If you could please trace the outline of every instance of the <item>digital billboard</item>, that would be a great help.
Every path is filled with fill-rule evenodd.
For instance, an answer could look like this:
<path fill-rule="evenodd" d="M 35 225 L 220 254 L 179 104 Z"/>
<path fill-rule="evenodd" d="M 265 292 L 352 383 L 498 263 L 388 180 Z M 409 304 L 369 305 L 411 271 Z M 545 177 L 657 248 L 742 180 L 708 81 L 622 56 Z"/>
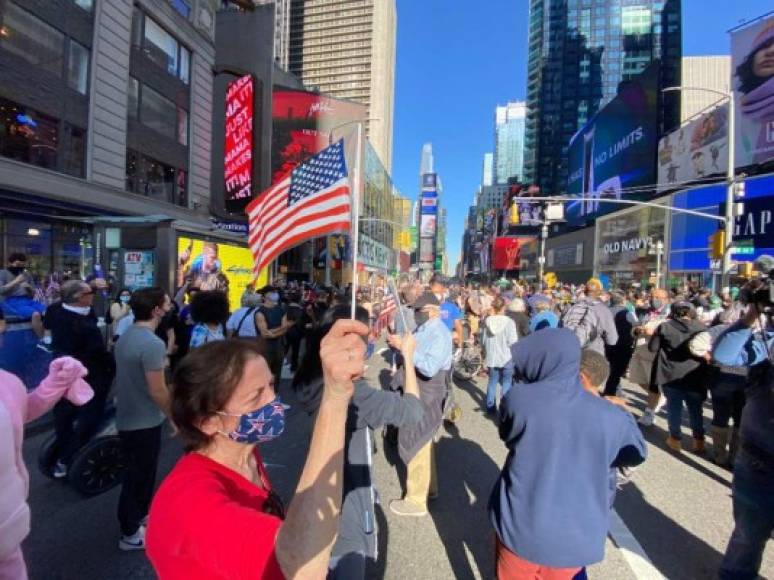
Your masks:
<path fill-rule="evenodd" d="M 253 273 L 253 258 L 249 248 L 228 244 L 208 241 L 180 236 L 178 240 L 177 283 L 178 287 L 189 281 L 203 290 L 221 290 L 228 294 L 230 308 L 232 312 L 239 308 L 241 297 L 249 283 L 254 282 L 256 290 L 268 284 L 268 269 L 264 269 L 256 278 Z"/>
<path fill-rule="evenodd" d="M 658 150 L 658 184 L 661 191 L 694 181 L 699 181 L 711 175 L 723 174 L 727 171 L 728 151 L 727 135 L 728 131 L 728 104 L 723 104 L 696 118 L 660 140 Z"/>
<path fill-rule="evenodd" d="M 278 88 L 273 91 L 272 116 L 273 121 L 272 140 L 272 183 L 277 181 L 299 164 L 328 146 L 332 129 L 338 130 L 334 138 L 340 138 L 342 133 L 348 129 L 342 125 L 367 119 L 367 106 L 357 103 L 333 98 L 313 92 L 289 89 Z M 349 129 L 355 129 L 353 124 Z"/>
<path fill-rule="evenodd" d="M 228 83 L 226 97 L 224 164 L 225 198 L 227 206 L 231 206 L 234 202 L 245 203 L 252 197 L 253 170 L 253 108 L 254 92 L 253 77 L 248 74 Z"/>
<path fill-rule="evenodd" d="M 774 14 L 747 27 L 734 31 L 731 36 L 732 84 L 735 93 L 736 107 L 736 147 L 735 151 L 736 167 L 743 167 L 754 164 L 761 164 L 774 159 L 774 55 Z"/>
<path fill-rule="evenodd" d="M 620 199 L 624 196 L 635 199 L 647 197 L 653 191 L 630 193 L 626 189 L 656 184 L 656 157 L 658 141 L 658 61 L 654 63 L 632 80 L 571 139 L 568 153 L 569 165 L 568 194 L 582 194 L 590 199 L 567 203 L 567 221 L 579 223 L 616 209 L 616 204 L 599 203 L 606 198 Z"/>
<path fill-rule="evenodd" d="M 420 238 L 419 247 L 419 262 L 434 262 L 434 238 Z"/>
<path fill-rule="evenodd" d="M 429 214 L 423 213 L 421 216 L 420 237 L 431 237 L 435 236 L 436 232 L 436 227 L 437 219 L 436 215 Z"/>
<path fill-rule="evenodd" d="M 492 263 L 495 270 L 513 270 L 519 268 L 519 238 L 513 237 L 497 237 L 494 241 Z"/>

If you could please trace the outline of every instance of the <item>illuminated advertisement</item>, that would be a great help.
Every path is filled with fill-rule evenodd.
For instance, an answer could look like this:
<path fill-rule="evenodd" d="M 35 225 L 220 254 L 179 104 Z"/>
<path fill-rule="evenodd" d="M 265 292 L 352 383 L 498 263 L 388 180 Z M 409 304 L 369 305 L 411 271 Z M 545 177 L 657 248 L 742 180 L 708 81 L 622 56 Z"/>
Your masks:
<path fill-rule="evenodd" d="M 432 263 L 434 260 L 434 238 L 420 238 L 419 249 L 419 262 L 428 262 Z"/>
<path fill-rule="evenodd" d="M 422 213 L 421 217 L 420 234 L 420 238 L 427 237 L 431 237 L 435 236 L 437 219 L 436 215 Z"/>
<path fill-rule="evenodd" d="M 346 128 L 341 125 L 367 119 L 367 106 L 358 103 L 329 97 L 318 93 L 288 89 L 278 89 L 273 92 L 272 115 L 273 120 L 272 141 L 272 183 L 276 182 L 299 164 L 328 146 L 332 130 L 337 129 L 337 139 Z"/>
<path fill-rule="evenodd" d="M 725 173 L 728 165 L 727 135 L 728 131 L 728 104 L 717 107 L 664 137 L 660 140 L 658 150 L 658 181 L 660 191 L 669 188 L 670 184 L 682 184 L 700 180 L 711 175 Z"/>
<path fill-rule="evenodd" d="M 254 90 L 253 79 L 251 75 L 246 75 L 228 83 L 226 98 L 226 109 L 224 163 L 225 195 L 226 203 L 242 200 L 250 200 L 252 193 L 253 108 Z"/>
<path fill-rule="evenodd" d="M 494 270 L 513 270 L 519 268 L 519 238 L 513 237 L 497 237 L 494 241 L 492 262 Z"/>
<path fill-rule="evenodd" d="M 626 193 L 626 189 L 654 184 L 656 180 L 656 157 L 658 141 L 658 63 L 655 62 L 634 79 L 612 100 L 592 118 L 590 122 L 572 138 L 569 148 L 569 165 L 568 194 L 581 194 L 590 199 L 578 200 L 567 204 L 567 219 L 571 222 L 582 222 L 594 217 L 617 209 L 616 204 L 599 202 L 605 199 L 621 199 L 624 195 L 628 198 L 643 199 L 651 193 Z"/>
<path fill-rule="evenodd" d="M 230 306 L 232 312 L 239 308 L 241 297 L 249 283 L 254 282 L 256 290 L 268 284 L 268 269 L 264 269 L 256 278 L 253 273 L 253 257 L 248 248 L 229 244 L 206 241 L 184 237 L 178 237 L 177 285 L 180 286 L 187 281 L 203 290 L 219 290 L 227 292 Z"/>
<path fill-rule="evenodd" d="M 427 173 L 422 175 L 422 189 L 428 189 L 435 190 L 437 186 L 437 179 L 435 173 Z"/>
<path fill-rule="evenodd" d="M 736 107 L 736 145 L 735 154 L 737 167 L 744 167 L 753 164 L 762 164 L 774 158 L 774 77 L 774 14 L 747 27 L 733 32 L 731 38 L 732 77 L 731 82 L 735 93 Z"/>

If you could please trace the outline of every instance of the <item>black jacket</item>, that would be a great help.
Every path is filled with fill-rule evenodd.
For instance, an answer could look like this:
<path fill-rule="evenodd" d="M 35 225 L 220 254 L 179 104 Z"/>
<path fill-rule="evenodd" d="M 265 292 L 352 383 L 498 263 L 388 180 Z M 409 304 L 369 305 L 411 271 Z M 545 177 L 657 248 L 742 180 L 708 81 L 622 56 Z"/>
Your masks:
<path fill-rule="evenodd" d="M 686 319 L 669 319 L 660 325 L 650 341 L 648 347 L 651 352 L 657 353 L 655 362 L 654 377 L 655 383 L 662 386 L 672 382 L 669 386 L 706 393 L 706 365 L 703 360 L 692 355 L 689 350 L 688 345 L 691 338 L 698 333 L 706 330 L 705 326 L 696 320 Z"/>
<path fill-rule="evenodd" d="M 529 325 L 530 321 L 529 317 L 526 313 L 522 312 L 511 312 L 506 312 L 507 316 L 511 318 L 516 325 L 517 333 L 519 339 L 523 338 L 529 334 Z"/>

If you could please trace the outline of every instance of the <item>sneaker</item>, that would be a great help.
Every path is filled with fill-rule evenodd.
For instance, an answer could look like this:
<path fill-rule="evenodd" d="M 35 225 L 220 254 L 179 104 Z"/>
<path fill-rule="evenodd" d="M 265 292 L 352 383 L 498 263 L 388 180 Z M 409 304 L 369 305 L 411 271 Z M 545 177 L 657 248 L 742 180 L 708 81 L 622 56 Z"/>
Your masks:
<path fill-rule="evenodd" d="M 145 527 L 141 525 L 133 535 L 122 535 L 119 541 L 119 549 L 124 551 L 145 550 Z"/>
<path fill-rule="evenodd" d="M 55 464 L 52 472 L 52 476 L 57 479 L 61 479 L 66 477 L 68 473 L 68 469 L 67 465 L 60 460 L 58 460 Z"/>
<path fill-rule="evenodd" d="M 650 409 L 646 409 L 644 413 L 638 421 L 639 424 L 646 427 L 653 426 L 655 414 L 654 411 Z"/>
<path fill-rule="evenodd" d="M 421 517 L 425 516 L 428 514 L 426 507 L 418 505 L 412 502 L 405 500 L 392 500 L 389 505 L 391 511 L 398 516 Z"/>
<path fill-rule="evenodd" d="M 692 451 L 697 454 L 705 454 L 706 451 L 704 437 L 698 438 L 694 437 L 693 442 Z"/>
<path fill-rule="evenodd" d="M 660 412 L 665 409 L 666 399 L 663 395 L 661 396 L 660 396 L 659 400 L 653 412 L 654 414 L 658 414 Z"/>

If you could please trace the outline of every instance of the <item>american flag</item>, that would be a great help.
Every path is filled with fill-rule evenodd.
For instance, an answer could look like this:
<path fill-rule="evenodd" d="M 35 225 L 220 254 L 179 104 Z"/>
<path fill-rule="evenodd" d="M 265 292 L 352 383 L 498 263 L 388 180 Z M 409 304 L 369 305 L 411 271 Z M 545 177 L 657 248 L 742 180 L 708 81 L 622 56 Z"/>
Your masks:
<path fill-rule="evenodd" d="M 262 193 L 246 207 L 249 220 L 249 232 L 248 243 L 254 259 L 254 269 L 256 273 L 260 271 L 282 252 L 308 239 L 337 232 L 348 231 L 350 227 L 350 191 L 342 139 L 312 157 Z"/>
<path fill-rule="evenodd" d="M 395 313 L 397 310 L 397 302 L 392 292 L 389 292 L 385 294 L 383 301 L 382 308 L 377 318 L 374 328 L 374 336 L 378 337 L 384 329 L 391 323 Z"/>

